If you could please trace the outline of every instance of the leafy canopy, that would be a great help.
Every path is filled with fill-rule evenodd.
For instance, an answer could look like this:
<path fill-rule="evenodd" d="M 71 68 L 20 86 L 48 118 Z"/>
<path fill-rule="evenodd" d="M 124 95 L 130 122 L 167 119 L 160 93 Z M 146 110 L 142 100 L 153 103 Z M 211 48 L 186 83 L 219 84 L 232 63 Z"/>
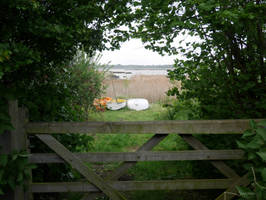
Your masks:
<path fill-rule="evenodd" d="M 0 0 L 0 7 L 0 121 L 0 133 L 12 129 L 8 113 L 7 99 L 17 98 L 20 104 L 24 105 L 28 108 L 31 121 L 63 121 L 85 120 L 87 116 L 86 110 L 95 98 L 102 93 L 102 76 L 97 71 L 97 62 L 92 57 L 95 51 L 108 48 L 113 49 L 119 47 L 120 33 L 116 32 L 109 35 L 107 31 L 119 25 L 119 21 L 111 21 L 110 16 L 117 17 L 119 13 L 131 10 L 126 5 L 128 1 L 120 0 L 110 0 L 106 1 L 90 0 Z M 16 160 L 6 159 L 13 155 L 2 155 L 0 159 L 0 193 L 4 193 L 8 186 L 12 188 L 24 182 L 26 175 L 20 172 L 27 171 L 27 165 L 26 158 Z M 57 138 L 71 150 L 84 151 L 88 149 L 91 136 L 65 135 Z M 69 179 L 72 174 L 69 169 L 61 167 L 44 167 L 35 173 L 40 181 L 51 178 Z M 87 60 L 71 61 L 81 47 L 87 54 Z M 37 141 L 31 141 L 32 151 L 46 151 L 45 147 Z M 14 172 L 9 174 L 10 168 Z M 23 162 L 20 166 L 17 162 Z"/>
<path fill-rule="evenodd" d="M 30 110 L 30 116 L 34 116 L 35 120 L 41 120 L 40 117 L 51 120 L 59 120 L 55 115 L 65 109 L 63 105 L 67 104 L 66 99 L 71 95 L 64 81 L 68 78 L 66 71 L 78 49 L 82 48 L 91 57 L 96 50 L 102 50 L 108 48 L 112 49 L 118 47 L 119 32 L 112 33 L 112 37 L 107 31 L 119 26 L 119 20 L 115 21 L 111 21 L 110 16 L 118 18 L 118 13 L 125 12 L 129 12 L 130 8 L 126 6 L 128 1 L 120 0 L 99 1 L 69 0 L 41 0 L 37 1 L 25 0 L 16 0 L 12 1 L 4 0 L 0 2 L 0 14 L 1 18 L 0 33 L 0 89 L 1 97 L 11 97 L 19 99 L 20 103 L 26 105 Z"/>
<path fill-rule="evenodd" d="M 261 117 L 265 116 L 266 110 L 266 91 L 265 78 L 266 70 L 265 61 L 266 49 L 265 30 L 266 18 L 265 14 L 266 10 L 266 6 L 265 1 L 259 0 L 248 1 L 244 0 L 227 0 L 223 1 L 215 0 L 189 0 L 183 1 L 161 0 L 143 0 L 134 2 L 135 7 L 133 15 L 135 20 L 135 25 L 130 32 L 133 37 L 139 37 L 146 44 L 146 48 L 162 53 L 185 55 L 185 59 L 176 59 L 175 70 L 169 72 L 169 78 L 182 81 L 182 93 L 176 87 L 169 91 L 169 95 L 176 95 L 179 100 L 198 99 L 201 117 L 206 118 L 234 118 Z M 178 47 L 174 42 L 175 38 L 181 34 L 194 36 L 196 39 Z"/>

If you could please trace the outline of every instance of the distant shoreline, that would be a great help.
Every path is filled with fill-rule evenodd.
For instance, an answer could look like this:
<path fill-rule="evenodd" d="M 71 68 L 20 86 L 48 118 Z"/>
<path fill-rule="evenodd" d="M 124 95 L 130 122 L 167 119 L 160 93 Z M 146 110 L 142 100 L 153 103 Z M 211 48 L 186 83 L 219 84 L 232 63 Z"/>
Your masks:
<path fill-rule="evenodd" d="M 169 70 L 174 69 L 173 65 L 108 65 L 103 68 L 105 68 L 111 70 L 117 69 L 130 70 Z"/>
<path fill-rule="evenodd" d="M 160 75 L 167 76 L 168 72 L 168 70 L 172 70 L 174 69 L 172 65 L 109 65 L 111 66 L 106 66 L 101 70 L 106 70 L 112 73 L 113 74 L 113 78 L 122 79 L 129 79 L 133 76 L 140 75 Z"/>

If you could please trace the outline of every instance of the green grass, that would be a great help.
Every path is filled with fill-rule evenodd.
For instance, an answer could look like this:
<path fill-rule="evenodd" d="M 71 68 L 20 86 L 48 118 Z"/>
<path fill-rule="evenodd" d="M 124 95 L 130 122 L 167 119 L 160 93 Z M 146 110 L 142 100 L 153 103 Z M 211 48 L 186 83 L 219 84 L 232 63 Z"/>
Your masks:
<path fill-rule="evenodd" d="M 133 167 L 129 169 L 128 174 L 125 178 L 125 180 L 130 179 L 139 181 L 144 180 L 168 180 L 181 178 L 192 178 L 194 167 L 193 161 L 157 161 L 155 162 L 139 162 Z M 150 138 L 153 134 L 134 135 L 136 134 L 94 134 L 93 151 L 98 152 L 131 152 L 135 151 Z M 115 111 L 107 111 L 99 113 L 90 113 L 89 118 L 93 121 L 140 121 L 163 120 L 167 120 L 167 110 L 159 104 L 152 104 L 148 110 L 142 111 L 134 111 L 126 109 Z M 151 192 L 145 191 L 140 191 L 136 192 L 128 192 L 127 195 L 129 199 L 136 200 L 140 199 L 151 200 L 156 200 L 165 199 L 174 200 L 178 199 L 182 200 L 199 199 L 210 199 L 207 197 L 203 197 L 201 192 L 201 198 L 199 198 L 199 193 L 196 191 L 193 192 L 189 191 L 155 191 Z M 189 147 L 178 134 L 170 134 L 152 150 L 157 151 L 166 151 L 187 150 Z M 119 161 L 114 163 L 109 163 L 105 164 L 97 163 L 93 166 L 100 169 L 102 174 L 107 174 L 120 165 Z M 180 118 L 186 118 L 186 116 L 181 116 L 183 112 L 180 112 Z"/>
<path fill-rule="evenodd" d="M 113 111 L 107 110 L 104 112 L 95 112 L 89 113 L 89 120 L 94 121 L 144 121 L 161 120 L 165 120 L 167 111 L 165 107 L 164 109 L 160 104 L 151 104 L 149 109 L 141 111 L 136 111 L 125 108 L 117 111 Z"/>
<path fill-rule="evenodd" d="M 136 135 L 134 134 L 118 134 L 120 135 L 112 134 L 97 134 L 94 136 L 95 140 L 93 144 L 93 151 L 100 152 L 112 152 L 110 151 L 119 152 L 134 151 L 152 136 L 151 134 Z M 135 111 L 127 109 L 116 111 L 109 111 L 94 113 L 90 113 L 90 120 L 95 121 L 142 121 L 163 120 L 167 120 L 165 117 L 167 113 L 166 107 L 165 109 L 159 104 L 152 104 L 149 109 L 142 111 Z M 155 150 L 159 151 L 166 150 L 176 150 L 187 149 L 186 143 L 182 140 L 180 136 L 176 135 L 170 135 L 163 140 L 160 144 L 155 147 Z"/>
<path fill-rule="evenodd" d="M 125 134 L 121 135 L 109 134 L 101 135 L 103 134 L 98 134 L 94 136 L 95 140 L 93 144 L 93 151 L 104 152 L 109 152 L 113 151 L 117 152 L 134 151 L 152 136 L 151 134 L 136 135 L 132 134 Z M 147 121 L 158 120 L 163 119 L 163 115 L 168 111 L 159 104 L 152 104 L 149 109 L 142 111 L 135 111 L 127 109 L 117 110 L 119 111 L 113 111 L 107 110 L 104 112 L 90 113 L 89 119 L 93 121 Z M 173 144 L 170 145 L 173 146 Z"/>
<path fill-rule="evenodd" d="M 150 138 L 154 135 L 150 134 L 145 134 L 141 135 L 131 134 L 96 134 L 94 137 L 93 147 L 93 151 L 98 152 L 131 152 L 135 151 Z M 177 172 L 179 172 L 181 178 L 190 173 L 188 162 L 179 162 L 177 165 L 177 162 L 140 162 L 134 167 L 130 171 L 130 175 L 134 176 L 135 180 L 154 179 L 164 179 L 171 176 L 176 177 Z M 108 111 L 97 113 L 90 113 L 90 120 L 97 121 L 140 121 L 163 120 L 167 120 L 165 117 L 167 113 L 166 107 L 165 109 L 159 104 L 152 104 L 149 109 L 142 111 L 134 111 L 127 109 L 116 111 Z M 153 149 L 156 151 L 165 151 L 184 150 L 188 149 L 188 145 L 184 142 L 180 136 L 175 134 L 170 134 L 160 143 Z M 106 169 L 110 171 L 110 167 L 117 166 L 113 163 L 105 165 Z"/>

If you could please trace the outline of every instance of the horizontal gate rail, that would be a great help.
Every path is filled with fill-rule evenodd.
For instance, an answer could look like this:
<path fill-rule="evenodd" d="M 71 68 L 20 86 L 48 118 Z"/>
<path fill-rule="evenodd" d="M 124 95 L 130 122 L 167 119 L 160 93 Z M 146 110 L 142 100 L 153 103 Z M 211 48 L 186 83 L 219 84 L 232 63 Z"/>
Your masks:
<path fill-rule="evenodd" d="M 189 190 L 212 189 L 225 189 L 231 186 L 235 179 L 182 179 L 178 180 L 154 181 L 107 181 L 106 183 L 111 186 L 116 190 L 121 191 L 142 191 L 147 190 L 145 191 L 152 190 Z M 35 183 L 31 184 L 31 192 L 36 193 L 42 193 L 63 192 L 99 192 L 100 190 L 96 187 L 91 184 L 84 182 L 62 182 L 58 183 Z"/>
<path fill-rule="evenodd" d="M 88 181 L 93 184 L 109 197 L 113 200 L 126 200 L 126 198 L 120 193 L 108 184 L 99 176 L 91 169 L 86 166 L 82 161 L 66 148 L 52 136 L 50 135 L 37 135 L 37 137 L 53 150 L 69 164 L 87 179 L 87 181 Z"/>
<path fill-rule="evenodd" d="M 16 200 L 23 196 L 25 200 L 32 199 L 32 193 L 76 192 L 84 192 L 83 200 L 91 199 L 91 194 L 103 195 L 103 193 L 114 200 L 121 200 L 126 198 L 121 192 L 125 191 L 152 190 L 190 190 L 213 189 L 225 189 L 225 192 L 215 199 L 217 200 L 228 199 L 233 199 L 229 194 L 236 191 L 235 185 L 240 185 L 247 186 L 250 182 L 246 175 L 242 177 L 223 161 L 226 160 L 238 160 L 244 158 L 244 153 L 241 149 L 219 150 L 211 150 L 192 135 L 205 134 L 237 134 L 241 135 L 244 131 L 250 128 L 250 119 L 224 120 L 194 120 L 146 121 L 98 122 L 28 122 L 25 109 L 19 108 L 17 101 L 9 102 L 9 113 L 15 130 L 8 132 L 9 135 L 4 134 L 0 136 L 0 142 L 4 148 L 0 153 L 7 153 L 13 150 L 28 148 L 30 146 L 27 140 L 27 135 L 35 135 L 56 153 L 34 153 L 29 155 L 29 161 L 36 164 L 49 163 L 68 163 L 82 175 L 84 176 L 83 182 L 72 182 L 34 183 L 26 182 L 29 187 L 29 192 L 24 193 L 22 188 L 18 188 L 9 198 Z M 224 175 L 225 179 L 188 179 L 166 180 L 132 181 L 119 181 L 119 178 L 127 172 L 129 168 L 133 166 L 140 161 L 183 161 L 185 160 L 207 160 Z M 134 152 L 98 152 L 72 153 L 50 134 L 70 134 L 153 134 L 153 136 Z M 175 151 L 150 151 L 165 138 L 169 135 L 167 134 L 178 134 L 195 150 Z M 122 162 L 122 164 L 104 177 L 100 176 L 92 169 L 87 166 L 86 162 L 91 163 Z M 254 119 L 255 123 L 266 119 Z"/>
<path fill-rule="evenodd" d="M 229 178 L 235 177 L 239 178 L 239 175 L 230 167 L 225 163 L 222 161 L 210 161 L 211 164 L 215 167 L 224 175 Z M 185 141 L 195 149 L 200 150 L 208 150 L 208 148 L 197 139 L 191 135 L 181 135 L 181 136 L 184 140 Z"/>
<path fill-rule="evenodd" d="M 72 153 L 79 158 L 84 162 L 103 162 L 136 161 L 167 161 L 202 160 L 234 160 L 243 159 L 244 153 L 242 150 L 187 150 L 185 151 L 179 151 L 175 152 L 171 151 L 155 152 L 150 151 L 128 152 L 104 152 L 82 153 Z M 31 154 L 29 157 L 29 161 L 32 163 L 62 163 L 65 161 L 56 154 L 52 153 L 39 153 L 37 154 Z"/>
<path fill-rule="evenodd" d="M 93 134 L 97 133 L 110 134 L 143 134 L 147 133 L 168 134 L 178 133 L 179 134 L 242 134 L 245 130 L 249 128 L 249 119 L 244 120 L 190 120 L 182 121 L 184 120 L 172 121 L 139 121 L 133 122 L 129 121 L 117 122 L 49 122 L 33 123 L 29 123 L 25 126 L 27 134 L 64 134 L 68 133 L 79 134 Z M 262 121 L 258 119 L 254 121 Z"/>
<path fill-rule="evenodd" d="M 225 192 L 218 196 L 215 200 L 222 200 L 227 199 L 225 200 L 230 200 L 236 196 L 234 194 L 238 193 L 237 192 L 236 186 L 243 186 L 245 187 L 249 185 L 251 181 L 250 180 L 249 178 L 248 180 L 248 174 L 245 174 L 245 175 L 241 177 L 234 181 L 231 185 Z"/>

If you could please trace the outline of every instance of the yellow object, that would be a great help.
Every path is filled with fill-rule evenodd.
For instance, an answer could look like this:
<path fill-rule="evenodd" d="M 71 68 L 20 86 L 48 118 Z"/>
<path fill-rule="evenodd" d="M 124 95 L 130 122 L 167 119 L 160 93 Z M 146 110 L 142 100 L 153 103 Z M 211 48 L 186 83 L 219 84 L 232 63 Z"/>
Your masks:
<path fill-rule="evenodd" d="M 116 99 L 118 100 L 113 99 L 112 102 L 122 103 L 127 101 L 124 99 Z"/>

